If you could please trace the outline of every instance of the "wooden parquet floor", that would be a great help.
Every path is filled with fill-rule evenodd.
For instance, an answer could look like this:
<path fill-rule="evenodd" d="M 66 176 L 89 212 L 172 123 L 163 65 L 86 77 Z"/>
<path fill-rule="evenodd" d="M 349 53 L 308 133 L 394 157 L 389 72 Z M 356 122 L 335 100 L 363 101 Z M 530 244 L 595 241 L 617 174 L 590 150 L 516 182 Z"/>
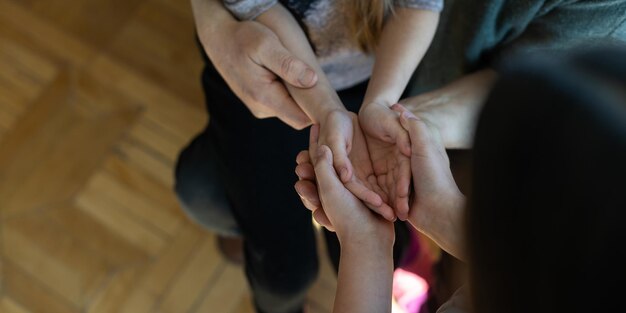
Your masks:
<path fill-rule="evenodd" d="M 0 313 L 42 312 L 49 313 L 115 313 L 186 312 L 235 313 L 253 312 L 248 288 L 241 268 L 229 264 L 217 253 L 214 236 L 191 223 L 180 210 L 172 190 L 174 162 L 178 152 L 206 123 L 199 77 L 202 65 L 195 42 L 193 24 L 188 0 L 0 0 Z M 330 312 L 335 289 L 335 279 L 327 261 L 323 261 L 320 278 L 310 293 L 310 312 Z"/>

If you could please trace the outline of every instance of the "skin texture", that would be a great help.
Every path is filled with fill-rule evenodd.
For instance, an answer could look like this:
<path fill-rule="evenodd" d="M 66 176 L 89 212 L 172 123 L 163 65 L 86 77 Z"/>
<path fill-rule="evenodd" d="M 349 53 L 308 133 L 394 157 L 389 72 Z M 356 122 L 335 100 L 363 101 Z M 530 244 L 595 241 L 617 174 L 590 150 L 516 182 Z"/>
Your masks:
<path fill-rule="evenodd" d="M 442 138 L 443 144 L 447 149 L 472 149 L 474 131 L 479 114 L 492 86 L 497 78 L 497 73 L 491 69 L 485 69 L 466 75 L 439 89 L 402 100 L 399 102 L 410 111 L 433 126 L 437 128 Z"/>

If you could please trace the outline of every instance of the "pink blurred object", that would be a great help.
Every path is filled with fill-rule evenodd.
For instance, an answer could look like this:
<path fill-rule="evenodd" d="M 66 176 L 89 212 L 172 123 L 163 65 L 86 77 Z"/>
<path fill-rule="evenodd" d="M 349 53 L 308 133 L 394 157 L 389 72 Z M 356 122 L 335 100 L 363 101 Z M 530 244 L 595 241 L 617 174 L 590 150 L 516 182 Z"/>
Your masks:
<path fill-rule="evenodd" d="M 410 227 L 411 239 L 409 245 L 405 254 L 400 263 L 400 268 L 418 275 L 426 280 L 429 285 L 433 285 L 432 267 L 434 263 L 435 256 L 431 255 L 426 247 L 428 247 L 421 235 L 414 229 Z"/>
<path fill-rule="evenodd" d="M 434 262 L 434 256 L 430 255 L 429 251 L 426 247 L 427 243 L 425 243 L 419 233 L 413 229 L 410 229 L 411 234 L 411 238 L 409 246 L 403 258 L 400 263 L 400 267 L 394 271 L 393 282 L 393 297 L 397 304 L 392 313 L 418 313 L 428 298 L 428 293 L 429 285 L 433 284 L 432 266 Z"/>
<path fill-rule="evenodd" d="M 393 280 L 393 297 L 401 309 L 406 313 L 417 313 L 426 300 L 428 293 L 428 284 L 423 278 L 411 272 L 399 268 L 394 271 Z"/>

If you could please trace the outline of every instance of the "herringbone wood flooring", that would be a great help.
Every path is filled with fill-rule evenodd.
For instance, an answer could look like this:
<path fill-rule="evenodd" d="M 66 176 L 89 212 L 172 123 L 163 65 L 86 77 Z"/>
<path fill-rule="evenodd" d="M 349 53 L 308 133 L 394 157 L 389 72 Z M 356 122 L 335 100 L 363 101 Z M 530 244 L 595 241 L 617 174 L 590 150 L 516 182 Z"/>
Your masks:
<path fill-rule="evenodd" d="M 172 191 L 174 162 L 179 149 L 207 123 L 198 79 L 202 64 L 195 45 L 193 23 L 187 0 L 0 0 L 0 313 L 40 312 L 59 313 L 81 312 L 98 313 L 198 312 L 223 313 L 253 312 L 242 268 L 227 264 L 217 253 L 213 235 L 192 224 L 181 212 Z M 311 312 L 330 312 L 335 288 L 334 274 L 325 260 L 320 278 L 310 294 Z"/>

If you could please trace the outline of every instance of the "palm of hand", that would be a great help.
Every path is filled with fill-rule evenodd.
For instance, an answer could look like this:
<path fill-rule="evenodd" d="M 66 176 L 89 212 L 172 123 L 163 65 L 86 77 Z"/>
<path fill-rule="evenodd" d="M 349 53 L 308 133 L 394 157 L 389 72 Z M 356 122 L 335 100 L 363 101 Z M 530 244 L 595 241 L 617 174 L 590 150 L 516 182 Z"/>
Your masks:
<path fill-rule="evenodd" d="M 396 215 L 402 220 L 407 220 L 409 209 L 408 200 L 411 175 L 410 158 L 410 146 L 408 142 L 408 136 L 400 124 L 396 113 L 385 106 L 373 104 L 361 112 L 360 117 L 363 122 L 365 136 L 372 164 L 372 168 L 377 181 L 377 185 L 381 187 L 385 195 L 385 201 L 391 204 L 395 209 Z"/>
<path fill-rule="evenodd" d="M 317 177 L 320 194 L 320 201 L 325 209 L 317 208 L 313 209 L 315 219 L 322 222 L 324 226 L 332 230 L 336 230 L 340 239 L 349 232 L 357 237 L 380 240 L 388 239 L 393 241 L 394 233 L 393 224 L 368 210 L 365 206 L 363 202 L 359 199 L 338 179 L 332 166 L 332 153 L 327 146 L 317 146 L 321 152 L 313 159 L 317 159 L 315 169 Z"/>
<path fill-rule="evenodd" d="M 356 118 L 353 123 L 354 127 L 353 146 L 349 154 L 349 157 L 354 167 L 354 175 L 357 182 L 365 186 L 365 187 L 379 195 L 383 203 L 387 203 L 387 195 L 379 183 L 375 170 L 371 152 L 367 143 L 366 138 Z"/>
<path fill-rule="evenodd" d="M 335 156 L 339 155 L 337 147 L 342 143 L 346 145 L 347 158 L 347 162 L 339 161 L 335 158 L 335 165 L 340 177 L 346 188 L 373 210 L 389 220 L 395 220 L 395 215 L 392 208 L 383 201 L 387 197 L 379 186 L 365 138 L 362 131 L 356 114 L 345 111 L 339 113 L 331 115 L 323 125 L 321 125 L 319 144 L 329 145 Z M 315 155 L 315 151 L 310 152 Z M 311 147 L 316 146 L 312 143 Z"/>

